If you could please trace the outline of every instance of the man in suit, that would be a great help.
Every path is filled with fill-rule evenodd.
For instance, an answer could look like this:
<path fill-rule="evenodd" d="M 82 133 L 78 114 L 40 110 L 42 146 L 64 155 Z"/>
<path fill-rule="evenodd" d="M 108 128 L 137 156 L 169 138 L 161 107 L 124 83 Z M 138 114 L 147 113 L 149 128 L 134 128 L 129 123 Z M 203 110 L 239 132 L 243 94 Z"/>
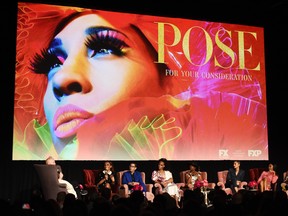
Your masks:
<path fill-rule="evenodd" d="M 129 171 L 125 171 L 127 172 L 123 173 L 122 180 L 122 184 L 127 184 L 130 191 L 131 190 L 141 190 L 141 188 L 143 192 L 146 192 L 146 186 L 142 179 L 141 172 L 137 170 L 137 165 L 135 162 L 131 162 L 129 166 Z M 139 187 L 140 186 L 142 187 Z"/>
<path fill-rule="evenodd" d="M 240 161 L 234 161 L 233 164 L 233 168 L 230 168 L 228 171 L 225 187 L 230 187 L 233 193 L 233 194 L 237 192 L 238 192 L 241 182 L 244 181 L 245 175 L 245 171 L 242 169 L 240 169 Z"/>

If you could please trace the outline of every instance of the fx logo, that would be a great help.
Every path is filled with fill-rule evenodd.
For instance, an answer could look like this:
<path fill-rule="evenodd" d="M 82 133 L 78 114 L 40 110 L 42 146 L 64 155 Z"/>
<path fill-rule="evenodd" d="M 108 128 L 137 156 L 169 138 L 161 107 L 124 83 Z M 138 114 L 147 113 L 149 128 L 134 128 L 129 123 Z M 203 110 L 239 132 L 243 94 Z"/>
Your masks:
<path fill-rule="evenodd" d="M 260 150 L 248 150 L 248 156 L 251 157 L 259 157 L 257 156 L 261 155 L 262 151 Z"/>
<path fill-rule="evenodd" d="M 228 157 L 228 150 L 222 149 L 220 149 L 219 152 L 219 157 Z"/>

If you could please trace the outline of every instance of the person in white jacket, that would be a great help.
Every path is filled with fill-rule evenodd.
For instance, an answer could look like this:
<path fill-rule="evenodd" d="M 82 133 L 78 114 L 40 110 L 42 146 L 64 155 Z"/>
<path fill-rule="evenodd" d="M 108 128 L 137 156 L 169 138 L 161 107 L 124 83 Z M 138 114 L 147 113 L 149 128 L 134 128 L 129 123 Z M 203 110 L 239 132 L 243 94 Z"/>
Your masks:
<path fill-rule="evenodd" d="M 57 167 L 58 179 L 59 183 L 64 184 L 66 184 L 66 189 L 68 193 L 74 194 L 75 198 L 77 198 L 77 194 L 72 184 L 66 180 L 63 179 L 64 175 L 62 171 L 62 169 L 60 165 L 57 165 L 55 159 L 51 156 L 50 156 L 46 159 L 45 163 L 48 165 L 56 165 Z"/>

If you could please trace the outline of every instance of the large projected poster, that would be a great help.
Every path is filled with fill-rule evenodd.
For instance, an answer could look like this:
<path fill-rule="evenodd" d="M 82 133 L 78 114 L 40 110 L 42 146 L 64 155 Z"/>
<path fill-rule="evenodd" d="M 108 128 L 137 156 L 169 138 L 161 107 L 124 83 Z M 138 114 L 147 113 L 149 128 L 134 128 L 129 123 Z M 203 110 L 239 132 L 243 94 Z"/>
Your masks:
<path fill-rule="evenodd" d="M 186 19 L 114 12 L 92 9 L 29 3 L 18 3 L 16 72 L 15 87 L 13 160 L 41 160 L 52 154 L 57 160 L 157 160 L 162 157 L 173 160 L 268 160 L 268 148 L 264 46 L 264 30 L 260 27 L 192 20 Z"/>

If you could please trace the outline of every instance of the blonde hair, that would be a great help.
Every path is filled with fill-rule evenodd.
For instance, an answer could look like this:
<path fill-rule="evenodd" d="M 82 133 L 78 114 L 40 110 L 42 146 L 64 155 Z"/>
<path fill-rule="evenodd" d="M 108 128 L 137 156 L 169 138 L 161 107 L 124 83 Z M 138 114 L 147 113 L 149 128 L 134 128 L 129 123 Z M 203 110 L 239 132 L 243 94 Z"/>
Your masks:
<path fill-rule="evenodd" d="M 53 161 L 53 164 L 56 164 L 55 159 L 51 156 L 50 156 L 46 158 L 45 163 L 48 164 L 49 164 L 49 161 Z"/>

